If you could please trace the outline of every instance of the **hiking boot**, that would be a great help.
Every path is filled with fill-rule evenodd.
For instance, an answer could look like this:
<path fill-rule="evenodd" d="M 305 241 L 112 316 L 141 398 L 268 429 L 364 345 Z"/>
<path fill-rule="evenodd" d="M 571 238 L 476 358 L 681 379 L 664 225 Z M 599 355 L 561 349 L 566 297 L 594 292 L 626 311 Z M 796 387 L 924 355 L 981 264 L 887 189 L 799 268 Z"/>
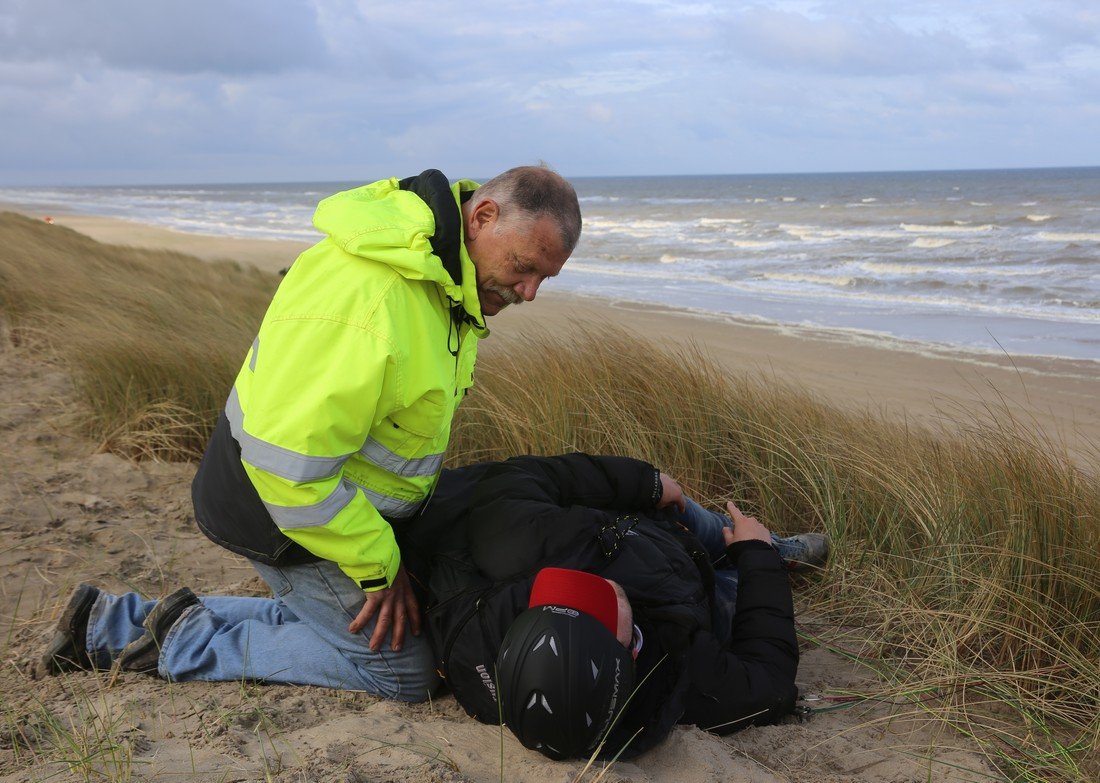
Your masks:
<path fill-rule="evenodd" d="M 781 540 L 788 545 L 779 549 L 786 562 L 788 570 L 795 572 L 824 567 L 830 552 L 830 541 L 826 535 L 819 533 L 803 533 Z"/>
<path fill-rule="evenodd" d="M 158 674 L 158 665 L 162 644 L 172 627 L 181 617 L 186 610 L 198 604 L 199 600 L 189 588 L 183 587 L 159 601 L 146 617 L 143 624 L 145 631 L 142 636 L 130 643 L 123 649 L 118 658 L 119 665 L 122 670 L 154 675 Z"/>
<path fill-rule="evenodd" d="M 87 652 L 87 628 L 91 609 L 101 592 L 98 588 L 83 582 L 74 589 L 58 622 L 54 636 L 46 648 L 41 658 L 41 664 L 47 674 L 56 675 L 65 672 L 94 669 L 94 665 Z"/>

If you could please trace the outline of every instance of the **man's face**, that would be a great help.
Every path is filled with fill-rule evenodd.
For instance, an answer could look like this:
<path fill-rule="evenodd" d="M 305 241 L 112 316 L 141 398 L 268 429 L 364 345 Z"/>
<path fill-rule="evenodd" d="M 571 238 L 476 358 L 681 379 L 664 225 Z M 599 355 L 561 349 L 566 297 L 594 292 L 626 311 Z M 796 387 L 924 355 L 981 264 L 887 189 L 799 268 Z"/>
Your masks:
<path fill-rule="evenodd" d="M 630 648 L 633 631 L 633 622 L 632 607 L 624 590 L 616 581 L 606 580 L 614 589 L 616 594 L 618 610 L 618 619 L 616 637 L 625 647 Z"/>
<path fill-rule="evenodd" d="M 466 220 L 466 248 L 477 270 L 477 285 L 481 311 L 484 316 L 495 315 L 507 306 L 533 300 L 542 281 L 558 274 L 569 256 L 562 246 L 558 228 L 550 217 L 542 217 L 535 220 L 520 220 L 513 225 L 500 223 L 498 206 L 490 199 L 473 206 Z"/>

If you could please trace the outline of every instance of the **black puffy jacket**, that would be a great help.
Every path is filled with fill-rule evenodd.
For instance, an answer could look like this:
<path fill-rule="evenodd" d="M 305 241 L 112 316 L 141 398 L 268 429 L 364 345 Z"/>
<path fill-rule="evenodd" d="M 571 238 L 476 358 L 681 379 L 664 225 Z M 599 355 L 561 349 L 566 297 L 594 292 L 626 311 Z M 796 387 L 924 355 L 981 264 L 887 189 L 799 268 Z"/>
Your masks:
<path fill-rule="evenodd" d="M 654 508 L 662 495 L 658 471 L 648 463 L 626 458 L 574 454 L 547 458 L 523 457 L 444 472 L 435 496 L 401 543 L 405 561 L 416 580 L 428 587 L 426 618 L 439 669 L 467 714 L 485 723 L 499 724 L 494 667 L 499 646 L 512 620 L 526 608 L 533 577 L 542 567 L 555 566 L 589 571 L 622 584 L 645 640 L 636 667 L 637 688 L 601 754 L 633 756 L 659 743 L 677 722 L 694 724 L 721 733 L 777 720 L 790 711 L 797 693 L 794 684 L 798 656 L 789 583 L 776 551 L 762 542 L 747 542 L 731 547 L 730 556 L 739 569 L 739 595 L 731 642 L 722 645 L 711 630 L 710 598 L 714 574 L 699 542 L 684 527 Z"/>

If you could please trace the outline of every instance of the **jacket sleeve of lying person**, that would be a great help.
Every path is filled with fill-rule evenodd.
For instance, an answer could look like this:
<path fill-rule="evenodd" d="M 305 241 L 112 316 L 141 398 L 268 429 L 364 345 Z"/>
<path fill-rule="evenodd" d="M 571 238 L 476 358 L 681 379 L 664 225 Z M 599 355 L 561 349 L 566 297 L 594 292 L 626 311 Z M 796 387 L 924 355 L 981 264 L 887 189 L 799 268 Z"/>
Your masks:
<path fill-rule="evenodd" d="M 634 689 L 605 734 L 567 753 L 551 752 L 512 729 L 528 745 L 554 757 L 598 755 L 631 757 L 659 743 L 676 723 L 689 723 L 719 733 L 777 721 L 791 711 L 796 695 L 794 681 L 798 660 L 790 586 L 778 554 L 765 542 L 738 542 L 727 553 L 740 571 L 739 593 L 730 642 L 720 643 L 711 624 L 712 569 L 698 541 L 667 512 L 656 509 L 661 496 L 659 471 L 644 461 L 572 454 L 547 458 L 523 457 L 477 469 L 468 492 L 461 549 L 433 557 L 428 620 L 440 670 L 467 713 L 486 723 L 500 722 L 498 655 L 511 623 L 527 610 L 535 575 L 544 567 L 583 570 L 620 584 L 630 602 L 635 629 Z M 532 709 L 554 706 L 531 698 Z M 462 481 L 460 469 L 447 480 Z"/>

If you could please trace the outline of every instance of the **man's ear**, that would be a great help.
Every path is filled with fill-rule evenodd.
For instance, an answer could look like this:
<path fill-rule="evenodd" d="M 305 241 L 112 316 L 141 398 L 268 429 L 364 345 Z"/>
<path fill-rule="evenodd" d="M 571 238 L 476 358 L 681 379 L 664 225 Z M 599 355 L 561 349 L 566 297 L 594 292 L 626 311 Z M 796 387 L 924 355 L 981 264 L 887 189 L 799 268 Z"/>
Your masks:
<path fill-rule="evenodd" d="M 484 199 L 475 205 L 471 213 L 466 228 L 466 234 L 469 239 L 475 239 L 481 231 L 492 227 L 499 217 L 499 205 L 491 199 Z"/>

